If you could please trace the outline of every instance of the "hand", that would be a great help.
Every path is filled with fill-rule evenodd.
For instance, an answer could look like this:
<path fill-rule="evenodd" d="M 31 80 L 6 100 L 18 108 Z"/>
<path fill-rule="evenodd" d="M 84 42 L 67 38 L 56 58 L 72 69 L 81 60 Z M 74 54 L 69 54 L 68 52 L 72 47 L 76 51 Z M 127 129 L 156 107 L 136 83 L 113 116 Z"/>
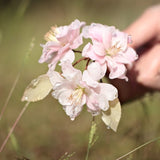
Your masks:
<path fill-rule="evenodd" d="M 133 67 L 133 71 L 137 73 L 136 80 L 139 83 L 147 87 L 160 90 L 160 18 L 160 5 L 157 5 L 146 10 L 143 15 L 126 29 L 126 32 L 131 35 L 132 35 L 133 39 L 132 47 L 137 50 L 138 55 L 139 53 L 139 58 L 135 63 Z"/>
<path fill-rule="evenodd" d="M 160 19 L 159 21 L 160 15 L 160 5 L 158 5 L 150 8 L 145 11 L 140 18 L 139 18 L 124 31 L 128 33 L 128 34 L 132 36 L 133 43 L 131 45 L 137 52 L 139 56 L 138 60 L 134 63 L 132 67 L 128 70 L 127 74 L 129 78 L 129 82 L 125 82 L 124 80 L 112 80 L 111 83 L 115 85 L 118 89 L 119 91 L 119 95 L 121 102 L 124 102 L 133 99 L 142 95 L 147 91 L 160 90 Z"/>

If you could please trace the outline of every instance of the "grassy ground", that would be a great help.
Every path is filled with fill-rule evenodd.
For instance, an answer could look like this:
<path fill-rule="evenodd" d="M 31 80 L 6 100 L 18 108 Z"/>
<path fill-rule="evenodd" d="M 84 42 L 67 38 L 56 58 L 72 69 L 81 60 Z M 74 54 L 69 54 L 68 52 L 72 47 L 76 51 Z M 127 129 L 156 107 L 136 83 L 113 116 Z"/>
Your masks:
<path fill-rule="evenodd" d="M 39 43 L 44 43 L 43 36 L 49 29 L 53 25 L 65 25 L 77 18 L 88 23 L 95 22 L 110 25 L 114 25 L 122 30 L 141 14 L 145 8 L 157 3 L 159 1 L 143 0 L 139 1 L 115 0 L 84 0 L 78 1 L 74 0 L 66 1 L 59 0 L 35 1 L 27 0 L 19 1 L 0 1 L 0 76 L 1 80 L 0 87 L 0 110 L 3 105 L 14 80 L 19 72 L 25 56 L 29 48 L 31 40 L 35 38 L 34 47 L 30 54 L 29 58 L 24 66 L 17 86 L 2 120 L 0 120 L 0 145 L 8 132 L 9 128 L 13 123 L 24 104 L 20 100 L 25 88 L 31 80 L 47 71 L 47 64 L 38 64 L 38 60 L 41 54 L 42 50 Z M 7 160 L 17 159 L 21 157 L 25 157 L 32 160 L 57 160 L 66 152 L 71 153 L 75 152 L 71 160 L 81 160 L 85 157 L 91 120 L 91 115 L 84 110 L 78 118 L 73 122 L 67 117 L 59 104 L 50 95 L 44 100 L 30 105 L 30 106 L 20 121 L 14 132 L 15 142 L 9 141 L 5 149 L 0 155 L 0 159 Z M 90 156 L 90 160 L 113 160 L 143 143 L 160 135 L 160 123 L 159 116 L 160 110 L 159 106 L 160 93 L 155 93 L 151 95 L 149 93 L 143 98 L 124 105 L 122 111 L 122 118 L 117 133 L 111 131 L 106 129 L 105 125 L 101 122 L 100 117 L 95 118 L 98 124 L 97 135 L 100 137 L 91 150 Z M 160 143 L 156 142 L 138 151 L 128 158 L 136 160 L 159 160 Z"/>

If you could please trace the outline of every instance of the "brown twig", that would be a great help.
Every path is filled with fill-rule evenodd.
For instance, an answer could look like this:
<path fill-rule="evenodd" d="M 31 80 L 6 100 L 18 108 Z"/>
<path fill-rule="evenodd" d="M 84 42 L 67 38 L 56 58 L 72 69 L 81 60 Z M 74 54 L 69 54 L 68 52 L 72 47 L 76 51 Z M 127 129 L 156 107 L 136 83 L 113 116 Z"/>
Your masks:
<path fill-rule="evenodd" d="M 85 69 L 86 71 L 89 64 L 90 60 L 90 59 L 88 59 L 86 65 Z"/>
<path fill-rule="evenodd" d="M 72 49 L 74 50 L 72 50 L 73 52 L 82 53 L 82 51 L 76 50 Z"/>
<path fill-rule="evenodd" d="M 90 58 L 84 57 L 80 59 L 73 64 L 74 67 L 76 65 L 83 60 L 88 60 Z"/>

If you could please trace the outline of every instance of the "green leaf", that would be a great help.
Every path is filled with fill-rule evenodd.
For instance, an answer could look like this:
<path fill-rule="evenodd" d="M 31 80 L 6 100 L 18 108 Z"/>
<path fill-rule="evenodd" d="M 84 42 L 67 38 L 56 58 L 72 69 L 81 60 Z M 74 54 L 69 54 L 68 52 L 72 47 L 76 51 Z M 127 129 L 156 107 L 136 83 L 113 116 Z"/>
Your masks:
<path fill-rule="evenodd" d="M 102 117 L 101 117 L 104 123 L 110 128 L 116 132 L 117 130 L 118 125 L 121 117 L 121 105 L 118 98 L 116 99 L 113 101 L 112 101 L 109 103 L 110 107 L 105 113 L 103 111 L 102 113 Z"/>
<path fill-rule="evenodd" d="M 21 99 L 22 101 L 35 102 L 43 99 L 48 95 L 52 88 L 52 85 L 50 81 L 48 76 L 46 74 L 42 74 L 44 75 L 41 75 L 37 78 L 31 81 L 31 82 L 27 87 L 24 92 L 22 99 Z"/>
<path fill-rule="evenodd" d="M 19 150 L 19 146 L 16 138 L 14 134 L 12 133 L 10 137 L 12 145 L 15 151 L 18 151 Z"/>

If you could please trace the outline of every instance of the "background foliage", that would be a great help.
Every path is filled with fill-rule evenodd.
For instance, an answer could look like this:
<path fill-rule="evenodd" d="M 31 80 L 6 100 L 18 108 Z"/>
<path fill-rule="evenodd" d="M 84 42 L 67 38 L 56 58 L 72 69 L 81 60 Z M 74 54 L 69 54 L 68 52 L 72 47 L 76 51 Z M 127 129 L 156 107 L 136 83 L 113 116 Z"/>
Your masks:
<path fill-rule="evenodd" d="M 24 58 L 30 47 L 30 42 L 34 37 L 34 47 L 30 54 L 29 58 L 25 61 L 18 84 L 10 101 L 7 109 L 0 123 L 0 145 L 8 132 L 9 128 L 13 123 L 24 104 L 20 100 L 24 90 L 31 80 L 47 71 L 47 64 L 39 64 L 38 61 L 42 51 L 40 44 L 45 42 L 43 39 L 44 34 L 48 31 L 51 26 L 57 24 L 58 26 L 70 24 L 73 20 L 77 18 L 88 23 L 95 22 L 110 25 L 114 25 L 123 30 L 143 12 L 146 8 L 159 2 L 159 0 L 136 0 L 132 1 L 126 0 L 68 0 L 9 0 L 1 0 L 0 3 L 0 100 L 0 110 L 3 105 L 15 78 L 21 69 Z M 44 100 L 30 105 L 30 106 L 20 121 L 14 132 L 14 134 L 4 150 L 0 155 L 0 159 L 5 160 L 12 160 L 24 157 L 34 160 L 58 160 L 66 152 L 71 153 L 75 152 L 71 159 L 78 160 L 84 159 L 86 152 L 88 140 L 88 136 L 91 120 L 91 115 L 84 110 L 83 113 L 72 122 L 65 114 L 60 105 L 50 95 Z M 160 102 L 160 93 L 146 94 L 146 96 L 132 102 L 123 105 L 122 114 L 122 118 L 117 133 L 107 129 L 98 116 L 96 120 L 98 124 L 97 132 L 99 139 L 91 150 L 90 159 L 97 160 L 109 160 L 115 159 L 143 143 L 151 139 L 160 135 L 160 121 L 159 116 L 160 110 L 159 106 Z M 129 159 L 144 160 L 148 160 L 152 159 L 159 160 L 160 143 L 156 142 L 134 153 Z"/>

